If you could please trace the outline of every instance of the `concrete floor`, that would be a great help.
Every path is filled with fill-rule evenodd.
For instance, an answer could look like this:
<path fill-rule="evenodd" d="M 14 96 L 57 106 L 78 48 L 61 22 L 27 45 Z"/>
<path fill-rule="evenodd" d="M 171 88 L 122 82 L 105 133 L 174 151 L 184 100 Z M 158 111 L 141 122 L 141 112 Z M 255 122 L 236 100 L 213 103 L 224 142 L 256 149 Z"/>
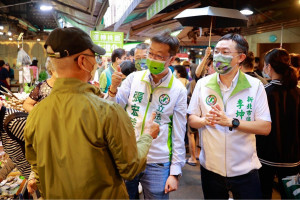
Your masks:
<path fill-rule="evenodd" d="M 186 163 L 183 169 L 183 176 L 181 177 L 178 190 L 170 193 L 170 199 L 204 199 L 201 182 L 200 167 L 199 161 L 198 161 L 196 166 L 191 166 L 187 164 Z M 281 199 L 281 197 L 278 191 L 274 189 L 273 188 L 272 199 Z"/>
<path fill-rule="evenodd" d="M 183 174 L 180 180 L 179 186 L 178 190 L 170 193 L 170 199 L 204 199 L 203 195 L 201 182 L 200 169 L 200 165 L 198 160 L 197 165 L 198 166 L 191 166 L 187 164 L 184 166 L 183 170 Z"/>
<path fill-rule="evenodd" d="M 179 186 L 178 190 L 170 193 L 170 199 L 204 199 L 201 182 L 200 167 L 199 161 L 197 161 L 197 165 L 195 166 L 191 166 L 187 164 L 186 163 L 183 169 L 183 174 L 180 180 Z M 272 199 L 281 199 L 280 196 L 279 192 L 277 190 L 273 189 Z M 142 194 L 140 194 L 140 199 L 144 199 Z M 186 156 L 189 157 L 189 155 Z"/>

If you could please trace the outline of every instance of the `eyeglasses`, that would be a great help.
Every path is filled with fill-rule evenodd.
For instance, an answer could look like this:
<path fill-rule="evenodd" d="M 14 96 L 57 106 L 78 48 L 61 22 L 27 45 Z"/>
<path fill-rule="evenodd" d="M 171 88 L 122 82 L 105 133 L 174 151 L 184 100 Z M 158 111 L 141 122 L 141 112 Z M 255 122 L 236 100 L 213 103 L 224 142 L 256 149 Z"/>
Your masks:
<path fill-rule="evenodd" d="M 230 55 L 232 53 L 243 53 L 241 52 L 231 52 L 231 51 L 227 49 L 221 50 L 215 49 L 214 52 L 214 54 L 218 54 L 221 53 L 223 55 Z"/>
<path fill-rule="evenodd" d="M 147 52 L 147 54 L 149 57 L 157 59 L 163 61 L 170 57 L 171 56 L 162 56 L 149 52 Z"/>
<path fill-rule="evenodd" d="M 95 53 L 95 55 L 85 54 L 81 54 L 75 58 L 74 61 L 77 61 L 80 55 L 88 56 L 93 57 L 97 60 L 101 59 L 100 55 L 96 55 Z"/>

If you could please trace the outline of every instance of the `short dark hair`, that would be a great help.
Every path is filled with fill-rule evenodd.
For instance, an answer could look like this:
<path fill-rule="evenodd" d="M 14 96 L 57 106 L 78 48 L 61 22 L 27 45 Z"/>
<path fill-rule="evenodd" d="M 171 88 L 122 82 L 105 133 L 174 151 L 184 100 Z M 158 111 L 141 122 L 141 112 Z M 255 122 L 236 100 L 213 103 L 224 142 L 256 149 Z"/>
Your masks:
<path fill-rule="evenodd" d="M 5 65 L 5 61 L 4 60 L 0 60 L 0 67 L 4 67 L 2 66 Z"/>
<path fill-rule="evenodd" d="M 144 49 L 142 50 L 147 49 L 149 48 L 149 44 L 145 43 L 141 43 L 137 45 L 136 44 L 136 49 Z"/>
<path fill-rule="evenodd" d="M 169 46 L 169 52 L 171 56 L 174 56 L 178 52 L 180 44 L 179 43 L 178 39 L 175 37 L 171 36 L 169 31 L 165 31 L 167 32 L 163 32 L 162 34 L 156 35 L 155 36 L 151 38 L 151 42 L 155 42 L 159 43 L 166 44 Z"/>
<path fill-rule="evenodd" d="M 247 40 L 242 36 L 238 34 L 234 33 L 231 33 L 227 34 L 223 36 L 219 39 L 219 41 L 226 40 L 232 40 L 237 43 L 236 48 L 238 52 L 243 53 L 246 55 L 248 54 L 248 52 L 249 46 Z"/>
<path fill-rule="evenodd" d="M 174 70 L 175 70 L 179 73 L 181 78 L 186 78 L 188 74 L 187 73 L 185 66 L 181 65 L 176 65 L 175 67 L 174 65 Z"/>
<path fill-rule="evenodd" d="M 125 50 L 120 48 L 115 49 L 112 53 L 112 56 L 111 56 L 113 64 L 115 61 L 116 63 L 116 60 L 117 56 L 120 60 L 124 54 L 125 56 Z"/>
<path fill-rule="evenodd" d="M 127 61 L 124 61 L 120 64 L 121 72 L 125 75 L 127 76 L 131 73 L 135 71 L 137 71 L 137 70 L 134 63 L 129 60 L 125 60 Z"/>
<path fill-rule="evenodd" d="M 300 54 L 292 53 L 290 54 L 291 58 L 291 65 L 296 68 L 300 68 Z"/>
<path fill-rule="evenodd" d="M 176 62 L 180 63 L 181 61 L 179 57 L 176 57 L 175 60 Z"/>
<path fill-rule="evenodd" d="M 129 55 L 127 56 L 134 56 L 135 54 L 135 48 L 133 48 L 129 51 Z"/>
<path fill-rule="evenodd" d="M 298 87 L 297 86 L 297 78 L 295 73 L 293 69 L 291 68 L 290 63 L 290 56 L 287 50 L 279 48 L 275 48 L 268 51 L 265 55 L 264 60 L 267 65 L 270 64 L 272 68 L 276 73 L 281 75 L 282 85 L 288 88 Z"/>
<path fill-rule="evenodd" d="M 33 60 L 31 66 L 37 66 L 38 62 L 38 60 Z"/>
<path fill-rule="evenodd" d="M 248 52 L 248 54 L 247 54 L 245 59 L 241 64 L 244 68 L 249 69 L 253 69 L 254 67 L 254 58 L 255 60 L 253 52 Z"/>

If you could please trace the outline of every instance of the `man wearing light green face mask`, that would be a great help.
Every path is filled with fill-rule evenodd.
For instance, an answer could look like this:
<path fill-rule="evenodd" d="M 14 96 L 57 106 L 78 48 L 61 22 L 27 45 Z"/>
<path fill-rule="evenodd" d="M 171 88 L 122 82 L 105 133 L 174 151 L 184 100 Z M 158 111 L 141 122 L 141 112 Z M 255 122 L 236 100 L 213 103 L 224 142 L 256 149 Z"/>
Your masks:
<path fill-rule="evenodd" d="M 169 66 L 174 60 L 179 47 L 179 41 L 174 37 L 170 36 L 170 33 L 164 33 L 161 35 L 157 35 L 152 38 L 148 52 L 146 64 L 148 69 L 131 73 L 122 83 L 121 87 L 118 88 L 122 80 L 122 72 L 115 72 L 112 76 L 112 83 L 108 92 L 109 96 L 108 99 L 119 103 L 127 112 L 131 119 L 132 125 L 134 127 L 137 140 L 143 135 L 145 122 L 150 116 L 152 112 L 156 112 L 155 122 L 160 125 L 160 132 L 158 138 L 153 142 L 148 154 L 146 169 L 132 181 L 126 181 L 127 190 L 131 199 L 138 199 L 138 182 L 142 184 L 144 191 L 145 199 L 169 199 L 169 192 L 177 190 L 178 186 L 178 179 L 182 172 L 181 169 L 185 163 L 185 147 L 184 140 L 186 125 L 187 91 L 180 81 L 173 76 Z"/>

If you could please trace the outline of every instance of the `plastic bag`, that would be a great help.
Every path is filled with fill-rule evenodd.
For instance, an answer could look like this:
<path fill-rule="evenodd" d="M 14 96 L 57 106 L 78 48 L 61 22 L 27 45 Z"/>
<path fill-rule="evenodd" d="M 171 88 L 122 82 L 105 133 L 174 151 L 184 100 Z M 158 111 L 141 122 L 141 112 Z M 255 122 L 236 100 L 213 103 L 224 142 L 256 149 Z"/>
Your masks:
<path fill-rule="evenodd" d="M 31 64 L 31 60 L 29 55 L 21 48 L 18 52 L 17 59 L 17 64 L 18 68 L 20 66 L 29 65 Z"/>

